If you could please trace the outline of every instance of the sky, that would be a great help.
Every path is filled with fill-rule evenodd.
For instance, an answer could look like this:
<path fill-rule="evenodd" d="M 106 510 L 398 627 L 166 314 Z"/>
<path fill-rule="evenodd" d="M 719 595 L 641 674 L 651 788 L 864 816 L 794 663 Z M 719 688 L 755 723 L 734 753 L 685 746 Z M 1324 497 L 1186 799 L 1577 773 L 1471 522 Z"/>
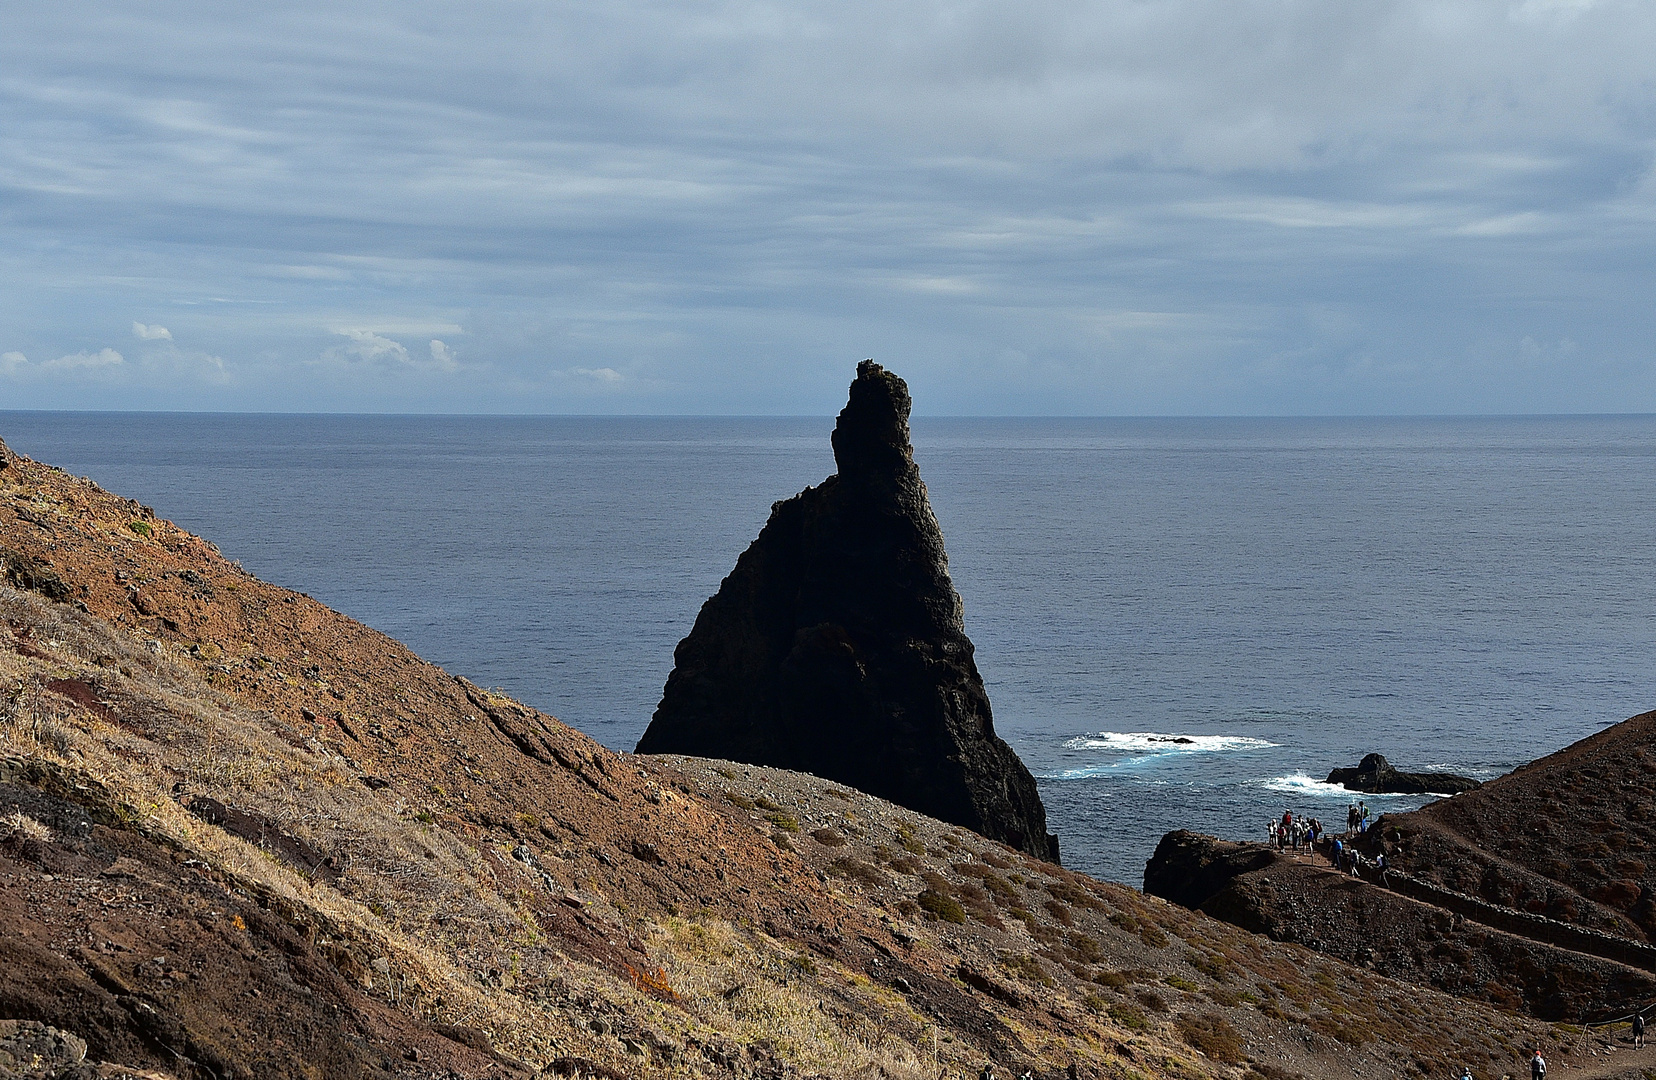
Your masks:
<path fill-rule="evenodd" d="M 0 409 L 554 413 L 827 414 L 839 408 L 858 359 L 873 357 L 909 379 L 919 413 L 981 415 L 1427 414 L 1656 411 L 1656 4 L 1610 0 L 1102 0 L 761 2 L 302 0 L 266 5 L 146 0 L 0 0 Z"/>

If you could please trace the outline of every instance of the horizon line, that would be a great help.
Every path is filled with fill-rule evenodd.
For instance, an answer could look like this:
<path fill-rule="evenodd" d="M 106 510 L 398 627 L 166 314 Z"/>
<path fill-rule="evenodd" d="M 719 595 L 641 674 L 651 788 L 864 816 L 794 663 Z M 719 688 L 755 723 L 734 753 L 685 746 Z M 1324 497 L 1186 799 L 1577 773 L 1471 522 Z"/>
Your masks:
<path fill-rule="evenodd" d="M 801 420 L 834 419 L 839 413 L 705 413 L 448 412 L 346 411 L 159 409 L 15 409 L 0 409 L 0 417 L 29 415 L 252 417 L 402 419 L 456 419 L 715 420 Z M 1252 413 L 911 413 L 911 420 L 1327 420 L 1388 419 L 1402 420 L 1457 419 L 1461 420 L 1631 418 L 1656 417 L 1656 411 L 1561 411 L 1557 412 L 1480 412 Z"/>

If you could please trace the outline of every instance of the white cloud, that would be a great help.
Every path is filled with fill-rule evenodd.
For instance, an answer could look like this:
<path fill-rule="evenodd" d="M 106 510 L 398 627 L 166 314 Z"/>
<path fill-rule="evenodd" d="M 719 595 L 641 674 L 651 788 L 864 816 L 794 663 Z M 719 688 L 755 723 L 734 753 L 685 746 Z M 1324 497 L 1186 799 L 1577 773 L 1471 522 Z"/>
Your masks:
<path fill-rule="evenodd" d="M 0 374 L 9 375 L 28 364 L 27 358 L 23 353 L 16 351 L 8 351 L 0 355 Z"/>
<path fill-rule="evenodd" d="M 349 339 L 350 344 L 329 351 L 342 353 L 344 357 L 364 362 L 381 364 L 390 363 L 409 365 L 411 361 L 407 348 L 394 340 L 364 329 L 344 329 L 336 332 Z"/>
<path fill-rule="evenodd" d="M 60 357 L 44 364 L 43 369 L 106 369 L 122 365 L 124 361 L 122 354 L 111 348 L 106 347 L 95 353 L 84 351 Z"/>
<path fill-rule="evenodd" d="M 623 382 L 625 378 L 621 373 L 610 367 L 594 368 L 577 367 L 568 369 L 568 374 L 597 385 L 613 385 Z"/>
<path fill-rule="evenodd" d="M 450 371 L 455 371 L 458 367 L 453 350 L 441 340 L 433 339 L 428 343 L 433 364 L 441 370 Z"/>
<path fill-rule="evenodd" d="M 135 336 L 145 341 L 162 340 L 172 341 L 172 335 L 166 327 L 158 325 L 148 325 L 135 321 L 132 325 L 132 331 Z"/>

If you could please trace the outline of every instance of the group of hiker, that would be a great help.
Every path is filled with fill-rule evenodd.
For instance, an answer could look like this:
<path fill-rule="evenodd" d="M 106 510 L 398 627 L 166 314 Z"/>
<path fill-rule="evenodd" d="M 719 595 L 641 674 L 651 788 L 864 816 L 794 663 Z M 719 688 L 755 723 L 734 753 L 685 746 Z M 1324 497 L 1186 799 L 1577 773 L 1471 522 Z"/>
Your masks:
<path fill-rule="evenodd" d="M 1319 820 L 1285 810 L 1280 819 L 1273 819 L 1267 823 L 1267 842 L 1281 851 L 1291 850 L 1298 851 L 1304 848 L 1314 849 L 1326 836 L 1326 829 Z M 1348 839 L 1367 832 L 1371 824 L 1371 812 L 1364 800 L 1348 805 L 1346 829 L 1343 837 Z"/>
<path fill-rule="evenodd" d="M 1334 868 L 1340 872 L 1357 876 L 1360 866 L 1367 860 L 1348 842 L 1371 828 L 1371 812 L 1364 800 L 1348 805 L 1346 830 L 1343 834 L 1331 836 L 1317 818 L 1298 815 L 1286 809 L 1280 817 L 1272 819 L 1267 825 L 1267 843 L 1280 852 L 1311 853 L 1326 842 L 1326 854 Z M 1386 857 L 1381 853 L 1371 863 L 1384 874 L 1386 867 Z"/>

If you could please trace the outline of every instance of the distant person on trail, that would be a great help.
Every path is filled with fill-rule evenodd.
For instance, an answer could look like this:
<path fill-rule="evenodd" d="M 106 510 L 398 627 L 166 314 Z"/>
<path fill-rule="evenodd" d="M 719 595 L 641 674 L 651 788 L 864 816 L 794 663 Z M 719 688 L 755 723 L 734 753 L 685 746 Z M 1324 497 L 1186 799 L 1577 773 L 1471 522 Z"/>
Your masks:
<path fill-rule="evenodd" d="M 1463 1066 L 1462 1076 L 1458 1080 L 1473 1080 L 1469 1067 Z"/>
<path fill-rule="evenodd" d="M 1530 1062 L 1531 1080 L 1543 1080 L 1546 1075 L 1546 1063 L 1538 1047 L 1534 1052 Z"/>
<path fill-rule="evenodd" d="M 1331 862 L 1337 870 L 1342 868 L 1344 857 L 1344 848 L 1342 840 L 1335 838 L 1330 854 Z"/>
<path fill-rule="evenodd" d="M 1359 818 L 1359 813 L 1356 804 L 1348 804 L 1346 836 L 1349 838 L 1356 831 Z"/>
<path fill-rule="evenodd" d="M 1646 1024 L 1641 1012 L 1635 1012 L 1632 1022 L 1632 1028 L 1633 1042 L 1636 1049 L 1643 1048 L 1645 1040 L 1645 1030 Z"/>

